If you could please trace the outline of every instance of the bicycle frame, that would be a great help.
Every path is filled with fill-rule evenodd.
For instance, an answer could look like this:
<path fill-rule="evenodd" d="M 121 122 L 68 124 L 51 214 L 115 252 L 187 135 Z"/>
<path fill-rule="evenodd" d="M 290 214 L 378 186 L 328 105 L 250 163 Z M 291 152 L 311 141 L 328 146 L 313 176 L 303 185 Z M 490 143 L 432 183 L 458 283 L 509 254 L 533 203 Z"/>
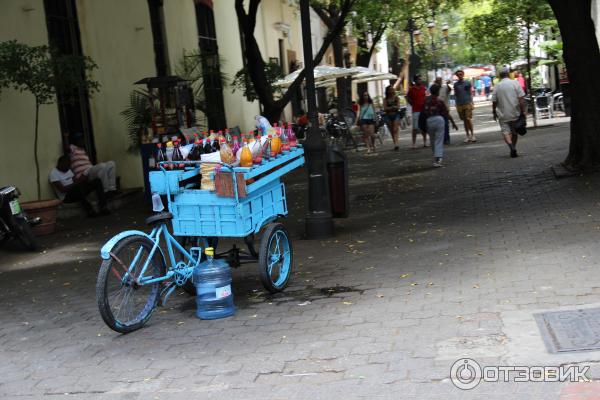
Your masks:
<path fill-rule="evenodd" d="M 185 275 L 189 275 L 200 261 L 200 253 L 197 259 L 189 252 L 185 250 L 171 234 L 164 223 L 158 226 L 153 228 L 149 236 L 154 243 L 147 259 L 144 264 L 138 277 L 135 282 L 140 285 L 146 285 L 171 279 L 177 273 Z M 167 247 L 170 265 L 163 277 L 146 277 L 145 274 L 148 267 L 156 252 L 160 247 L 161 234 L 164 236 Z M 123 277 L 123 281 L 128 276 L 132 276 L 131 272 L 141 257 L 142 252 L 142 248 L 140 248 L 128 268 L 126 276 Z M 185 267 L 177 268 L 177 262 L 174 255 L 173 247 L 180 251 L 184 258 L 187 262 Z"/>

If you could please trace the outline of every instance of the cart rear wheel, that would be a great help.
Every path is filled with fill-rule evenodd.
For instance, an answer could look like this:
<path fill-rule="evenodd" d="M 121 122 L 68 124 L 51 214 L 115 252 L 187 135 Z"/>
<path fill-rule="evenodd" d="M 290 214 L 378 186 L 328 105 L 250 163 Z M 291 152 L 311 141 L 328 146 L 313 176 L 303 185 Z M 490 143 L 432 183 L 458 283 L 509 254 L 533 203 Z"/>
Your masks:
<path fill-rule="evenodd" d="M 274 293 L 282 291 L 288 284 L 291 274 L 293 263 L 293 250 L 291 241 L 288 232 L 282 223 L 272 223 L 267 225 L 262 237 L 259 253 L 259 272 L 261 281 L 263 285 L 269 292 Z"/>

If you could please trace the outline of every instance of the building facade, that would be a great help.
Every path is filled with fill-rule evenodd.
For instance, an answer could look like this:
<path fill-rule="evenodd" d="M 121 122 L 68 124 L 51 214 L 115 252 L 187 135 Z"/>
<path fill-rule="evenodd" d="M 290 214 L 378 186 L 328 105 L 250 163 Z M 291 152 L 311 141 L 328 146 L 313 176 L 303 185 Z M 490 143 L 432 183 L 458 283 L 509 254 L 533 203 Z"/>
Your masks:
<path fill-rule="evenodd" d="M 62 132 L 78 130 L 84 132 L 89 153 L 98 160 L 115 160 L 122 187 L 140 187 L 143 181 L 140 156 L 127 152 L 129 141 L 125 122 L 120 113 L 127 105 L 130 92 L 136 87 L 133 83 L 145 77 L 175 74 L 182 57 L 193 51 L 199 51 L 204 60 L 218 60 L 220 70 L 228 83 L 244 65 L 243 51 L 233 0 L 0 0 L 3 11 L 0 15 L 0 41 L 13 40 L 32 45 L 58 45 L 62 51 L 90 56 L 98 66 L 92 77 L 101 84 L 100 91 L 89 97 L 83 95 L 75 105 L 55 104 L 42 106 L 40 114 L 39 156 L 43 198 L 54 197 L 46 178 L 62 152 Z M 19 187 L 25 200 L 33 200 L 36 192 L 33 147 L 34 123 L 34 100 L 31 94 L 7 89 L 2 92 L 0 99 L 0 125 L 5 145 L 0 147 L 0 186 L 11 184 Z M 285 74 L 303 63 L 300 17 L 293 0 L 263 0 L 260 7 L 255 35 L 264 59 L 279 63 Z M 257 102 L 248 102 L 238 90 L 233 94 L 230 87 L 205 82 L 207 99 L 218 111 L 212 123 L 247 130 L 253 128 L 254 116 L 261 111 Z M 319 43 L 319 37 L 313 37 L 314 42 Z"/>

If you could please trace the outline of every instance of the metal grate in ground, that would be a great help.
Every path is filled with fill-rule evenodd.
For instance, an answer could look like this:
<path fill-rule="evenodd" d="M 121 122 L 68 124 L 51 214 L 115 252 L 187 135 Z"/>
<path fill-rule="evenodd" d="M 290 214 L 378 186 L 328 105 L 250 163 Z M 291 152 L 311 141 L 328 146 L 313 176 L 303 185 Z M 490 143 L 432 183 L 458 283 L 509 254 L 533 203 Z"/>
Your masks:
<path fill-rule="evenodd" d="M 548 312 L 533 314 L 537 323 L 547 348 L 550 353 L 558 353 L 584 351 L 600 350 L 600 308 L 583 309 Z"/>

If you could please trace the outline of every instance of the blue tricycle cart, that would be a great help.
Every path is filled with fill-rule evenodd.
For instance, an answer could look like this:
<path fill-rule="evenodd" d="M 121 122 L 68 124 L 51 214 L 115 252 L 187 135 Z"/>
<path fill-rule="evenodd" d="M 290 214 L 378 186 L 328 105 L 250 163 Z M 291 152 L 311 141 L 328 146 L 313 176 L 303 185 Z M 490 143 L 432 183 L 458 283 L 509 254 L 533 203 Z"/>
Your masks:
<path fill-rule="evenodd" d="M 293 250 L 289 235 L 283 224 L 276 222 L 277 218 L 288 214 L 284 184 L 279 180 L 283 175 L 304 164 L 304 153 L 302 147 L 298 146 L 265 163 L 248 168 L 220 164 L 216 174 L 208 163 L 185 161 L 185 169 L 169 170 L 170 162 L 159 163 L 159 170 L 150 172 L 151 192 L 167 197 L 168 211 L 158 211 L 146 220 L 151 229 L 150 233 L 137 230 L 124 231 L 110 239 L 101 249 L 102 262 L 97 279 L 96 292 L 99 311 L 106 324 L 117 332 L 126 333 L 139 329 L 147 322 L 156 306 L 164 304 L 176 287 L 182 287 L 189 292 L 194 292 L 191 277 L 194 269 L 204 260 L 203 251 L 206 247 L 216 247 L 219 237 L 244 238 L 248 252 L 235 247 L 216 256 L 226 259 L 232 268 L 251 262 L 258 262 L 260 279 L 266 289 L 273 293 L 283 290 L 289 282 L 293 263 Z M 217 182 L 217 190 L 204 190 L 200 188 L 200 176 L 204 180 Z M 260 247 L 255 248 L 254 239 L 262 229 Z M 219 187 L 218 182 L 227 183 L 226 188 Z M 171 221 L 172 234 L 166 225 Z"/>

